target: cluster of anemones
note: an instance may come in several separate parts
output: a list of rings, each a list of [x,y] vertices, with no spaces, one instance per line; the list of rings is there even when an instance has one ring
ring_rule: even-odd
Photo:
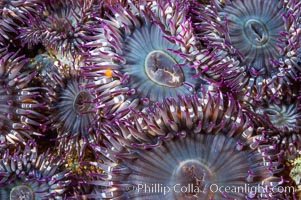
[[[145,0],[2,0],[0,4],[0,199],[24,199],[28,200],[51,199],[250,199],[299,199],[298,189],[300,185],[301,121],[300,101],[301,97],[300,79],[301,69],[301,2],[292,0]]]

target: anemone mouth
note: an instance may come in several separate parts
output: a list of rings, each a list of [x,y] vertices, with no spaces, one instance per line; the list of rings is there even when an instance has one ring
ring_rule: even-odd
[[[84,114],[90,111],[91,111],[91,96],[89,92],[85,91],[80,91],[76,96],[73,103],[73,107],[74,111],[78,114]]]
[[[31,188],[25,185],[21,185],[17,186],[13,188],[12,189],[10,193],[10,200],[34,200],[34,194]]]
[[[212,181],[214,173],[211,169],[209,169],[206,162],[202,161],[201,161],[197,158],[193,159],[188,159],[180,162],[175,168],[172,174],[172,179],[174,179],[173,182],[177,183],[182,186],[186,186],[189,187],[189,185],[194,186],[194,189],[192,190],[187,191],[183,191],[180,196],[187,197],[187,198],[192,197],[199,196],[198,193],[202,191],[202,192],[206,190],[206,186],[207,188],[209,183]]]
[[[300,119],[301,115],[296,107],[296,105],[282,105],[272,104],[266,108],[262,108],[263,110],[261,111],[267,118],[273,126],[280,130],[284,131],[288,130],[289,131],[295,130],[299,125],[298,124],[298,120]]]
[[[253,69],[264,71],[264,73],[270,74],[272,70],[270,69],[271,61],[280,59],[280,48],[277,46],[281,37],[280,33],[285,29],[285,23],[281,16],[285,11],[283,7],[275,6],[274,1],[270,0],[265,1],[259,0],[252,0],[248,1],[236,0],[235,3],[225,3],[225,7],[220,11],[220,15],[225,17],[228,22],[229,38],[230,44],[234,46],[242,55],[243,63]]]
[[[145,60],[145,71],[148,77],[154,82],[160,85],[173,88],[174,87],[179,87],[183,84],[184,80],[184,75],[180,67],[177,66],[176,63],[172,57],[171,57],[166,53],[162,51],[158,51],[157,50],[150,52],[147,56]]]
[[[129,74],[129,79],[128,83],[132,88],[136,90],[139,96],[150,99],[152,101],[160,102],[167,97],[174,97],[178,95],[183,95],[192,94],[199,87],[196,83],[206,83],[201,79],[193,78],[195,72],[190,68],[189,63],[174,50],[180,48],[177,44],[167,40],[162,31],[156,24],[143,24],[140,28],[136,28],[131,34],[125,37],[123,47],[123,51],[122,55],[126,62],[120,70],[124,73]]]
[[[259,20],[255,19],[250,19],[244,23],[244,33],[249,42],[255,47],[258,48],[263,48],[269,40],[269,33],[266,27],[266,25]]]

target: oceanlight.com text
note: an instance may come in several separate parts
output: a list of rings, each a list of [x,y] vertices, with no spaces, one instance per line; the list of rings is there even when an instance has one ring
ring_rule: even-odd
[[[209,192],[214,193],[238,193],[249,194],[266,193],[264,194],[273,193],[294,193],[296,189],[292,186],[279,186],[275,187],[258,185],[254,185],[246,184],[239,186],[221,185],[215,184],[205,185],[203,186],[190,184],[186,185],[177,184],[170,186],[172,185],[156,184],[139,184],[135,187],[129,187],[129,190],[135,190],[135,192],[142,193],[159,193],[165,195],[171,192],[174,193],[205,193]]]

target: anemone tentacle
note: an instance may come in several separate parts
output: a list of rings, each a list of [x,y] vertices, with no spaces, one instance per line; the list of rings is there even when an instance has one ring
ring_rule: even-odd
[[[30,85],[37,73],[33,70],[25,68],[29,61],[25,56],[19,55],[19,52],[9,52],[8,48],[0,48],[0,88],[1,86],[0,93],[0,128],[1,132],[0,137],[0,146],[10,144],[15,144],[19,142],[25,143],[27,139],[34,135],[42,135],[38,132],[44,131],[45,127],[44,125],[38,122],[38,119],[45,120],[48,118],[40,112],[45,108],[45,104],[40,99],[41,95],[39,89],[41,88]]]

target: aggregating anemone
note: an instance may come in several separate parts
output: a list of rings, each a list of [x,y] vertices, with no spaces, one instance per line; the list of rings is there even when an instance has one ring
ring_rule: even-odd
[[[286,150],[288,154],[288,157],[296,157],[300,152],[300,132],[301,124],[300,120],[301,115],[300,110],[300,89],[297,85],[293,88],[281,85],[275,93],[269,93],[269,90],[265,90],[264,97],[259,101],[255,101],[251,106],[251,113],[257,124],[259,130],[274,138],[281,148]]]
[[[93,94],[89,90],[85,89],[85,85],[89,84],[89,80],[84,79],[79,72],[80,58],[66,59],[62,56],[50,55],[52,54],[41,54],[35,57],[31,65],[37,68],[40,72],[38,78],[45,87],[43,93],[44,99],[47,103],[48,107],[46,111],[49,121],[45,123],[49,128],[58,132],[58,139],[63,140],[60,143],[63,149],[70,149],[69,145],[76,146],[80,149],[85,142],[89,138],[90,134],[93,130],[94,124],[97,117],[94,111],[94,103]]]
[[[300,199],[300,172],[300,80],[301,75],[300,20],[301,1],[291,0],[140,0],[1,0],[0,8],[0,199],[201,199]],[[223,188],[229,187],[231,192],[215,191],[216,185]],[[254,186],[257,191],[250,191]]]
[[[31,200],[54,199],[62,199],[65,195],[64,193],[71,181],[68,178],[68,172],[62,168],[63,163],[63,159],[57,156],[56,157],[49,154],[49,152],[45,152],[41,154],[38,154],[36,146],[31,140],[25,145],[24,149],[19,148],[11,154],[8,150],[1,154],[0,165],[0,173],[1,171],[0,180],[0,195],[1,199],[16,200],[22,199]]]
[[[1,41],[6,42],[4,41],[11,42],[9,43],[14,44],[13,40],[14,36],[18,35],[18,27],[24,25],[29,18],[29,16],[39,15],[42,9],[41,1],[35,0],[22,1],[16,0],[4,0],[0,2],[0,43]]]
[[[45,3],[43,11],[43,15],[33,16],[27,22],[27,26],[19,27],[20,33],[19,37],[24,45],[26,44],[30,46],[41,43],[46,47],[61,54],[77,54],[84,51],[83,46],[90,40],[87,38],[92,37],[92,31],[96,21],[93,17],[95,12],[99,11],[97,4],[101,2],[97,0],[93,1],[81,0],[65,1],[59,0],[61,1],[50,1],[50,3]]]
[[[98,175],[98,180],[86,182],[97,185],[101,188],[96,192],[86,196],[92,198],[98,198],[109,199],[113,198],[132,199],[188,199],[194,199],[273,198],[279,198],[281,194],[271,192],[271,187],[277,187],[282,179],[273,175],[282,170],[277,161],[277,153],[264,143],[262,138],[252,136],[253,126],[244,114],[235,111],[236,103],[230,99],[228,105],[223,105],[223,99],[219,96],[215,96],[206,100],[195,97],[181,97],[179,105],[175,104],[176,101],[170,102],[157,106],[153,113],[147,116],[143,114],[133,116],[128,120],[117,121],[115,126],[104,126],[102,131],[105,138],[101,144],[96,144],[94,149],[101,157],[102,162],[91,162],[91,164],[103,168],[103,173]],[[247,184],[254,186],[262,185],[266,190],[259,190],[255,193],[243,192],[238,193],[214,192],[209,186],[215,184],[224,187],[231,186],[235,188]],[[180,191],[182,187],[186,187],[186,191]],[[163,191],[163,188],[169,188],[169,191]],[[179,191],[175,190],[177,186]]]
[[[207,46],[211,48],[218,48],[223,47],[233,59],[237,60],[241,64],[234,66],[230,66],[222,72],[225,80],[225,84],[233,91],[238,91],[243,90],[246,95],[254,95],[254,92],[261,95],[262,88],[268,85],[274,79],[279,76],[285,76],[287,82],[298,78],[298,74],[300,70],[300,24],[300,2],[292,1],[279,1],[276,6],[274,0],[267,1],[257,0],[245,1],[241,0],[231,1],[226,1],[213,1],[209,4],[197,4],[192,7],[193,25],[197,32],[201,41]]]
[[[133,108],[149,105],[153,102],[162,102],[164,98],[197,93],[202,85],[205,87],[209,84],[202,78],[198,76],[194,77],[195,73],[192,62],[195,58],[197,53],[195,46],[195,41],[190,28],[189,20],[185,18],[186,9],[182,4],[171,1],[159,1],[155,3],[143,4],[138,7],[130,3],[129,8],[125,8],[118,4],[110,7],[110,13],[109,20],[100,19],[101,26],[99,29],[102,34],[96,35],[94,41],[88,42],[85,46],[92,48],[86,57],[87,66],[83,68],[85,75],[95,80],[93,85],[88,85],[98,94],[99,98],[111,100],[98,105],[99,108],[110,107],[109,113],[103,112],[104,117],[108,118],[113,117],[117,118],[128,113],[128,107]],[[109,94],[102,88],[112,87]]]

